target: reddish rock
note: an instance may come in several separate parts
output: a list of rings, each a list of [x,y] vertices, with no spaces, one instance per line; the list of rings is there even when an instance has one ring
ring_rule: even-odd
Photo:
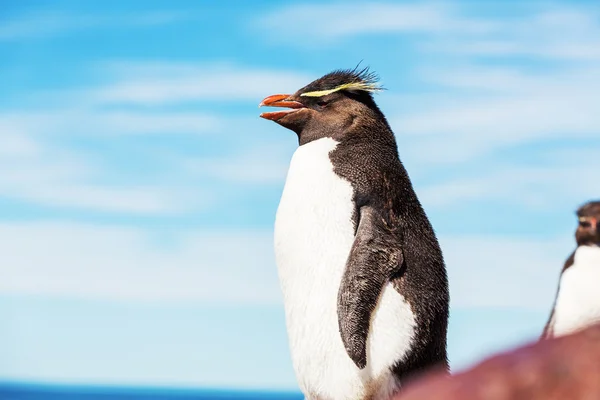
[[[566,337],[534,343],[500,355],[495,356],[482,362],[469,370],[445,377],[435,373],[428,374],[408,385],[403,393],[397,396],[394,400],[554,400],[587,400],[600,399],[600,324]]]

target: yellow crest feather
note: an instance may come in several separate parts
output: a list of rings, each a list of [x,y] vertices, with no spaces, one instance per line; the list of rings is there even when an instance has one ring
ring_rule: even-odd
[[[300,94],[300,96],[311,97],[320,97],[342,90],[360,90],[364,91],[373,92],[381,90],[381,88],[376,85],[371,83],[359,82],[354,82],[350,83],[346,83],[332,89],[326,90],[308,92]]]

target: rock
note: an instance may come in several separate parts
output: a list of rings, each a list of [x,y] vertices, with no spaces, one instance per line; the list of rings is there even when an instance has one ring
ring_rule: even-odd
[[[533,343],[506,353],[494,356],[468,370],[449,376],[443,376],[438,373],[431,372],[408,384],[403,392],[393,400],[554,400],[585,400],[600,399],[600,323],[577,333],[560,338]]]

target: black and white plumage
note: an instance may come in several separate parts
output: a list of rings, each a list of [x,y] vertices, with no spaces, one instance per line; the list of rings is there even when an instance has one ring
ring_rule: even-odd
[[[446,347],[449,297],[447,277],[441,249],[431,225],[414,191],[408,175],[399,159],[395,137],[384,116],[374,101],[371,93],[379,89],[374,75],[365,70],[334,71],[290,95],[274,95],[266,98],[260,105],[291,108],[287,110],[260,114],[263,118],[275,121],[298,134],[299,146],[292,158],[275,222],[275,250],[286,315],[286,321],[293,364],[300,387],[307,399],[389,399],[410,375],[435,366],[448,370]]]
[[[544,329],[541,339],[546,339],[561,336],[572,333],[600,321],[600,292],[599,288],[600,278],[600,201],[591,201],[580,207],[577,211],[577,215],[579,222],[575,235],[577,244],[577,248],[567,259],[561,272],[557,293],[550,317]]]

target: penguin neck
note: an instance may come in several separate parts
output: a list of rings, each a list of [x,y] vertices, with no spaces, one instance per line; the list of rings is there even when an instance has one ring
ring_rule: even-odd
[[[362,143],[375,141],[381,145],[383,144],[397,147],[395,137],[387,121],[382,114],[379,119],[372,115],[367,116],[356,116],[349,125],[344,129],[333,127],[307,128],[297,133],[299,146],[301,146],[323,138],[329,138],[339,143]]]
[[[585,242],[578,243],[578,248],[582,247],[586,247],[599,248],[600,246],[600,242],[589,241],[585,241]]]

